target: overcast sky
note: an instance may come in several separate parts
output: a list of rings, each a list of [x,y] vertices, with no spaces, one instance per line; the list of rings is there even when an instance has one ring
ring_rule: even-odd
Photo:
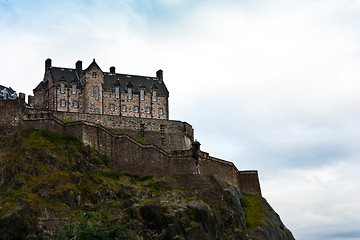
[[[284,223],[293,233],[297,240],[360,239],[360,14],[360,0],[219,0],[172,0],[74,1],[0,0],[0,85],[11,87],[18,92],[30,94],[43,77],[45,60],[50,57],[54,66],[74,68],[76,60],[82,60],[84,68],[88,66],[94,57],[103,71],[109,71],[109,67],[115,66],[118,73],[153,76],[159,68],[164,71],[164,80],[170,92],[170,118],[189,122],[195,128],[195,135],[202,148],[213,156],[234,162],[238,169],[258,169],[263,195],[280,215]]]

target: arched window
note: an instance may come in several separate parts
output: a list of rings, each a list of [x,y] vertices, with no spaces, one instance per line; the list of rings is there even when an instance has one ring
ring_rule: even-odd
[[[91,86],[91,96],[94,96],[94,88],[95,87]]]

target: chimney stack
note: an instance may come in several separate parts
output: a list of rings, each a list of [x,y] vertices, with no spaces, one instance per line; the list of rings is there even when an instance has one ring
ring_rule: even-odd
[[[159,82],[163,82],[163,72],[161,69],[157,71],[156,74],[157,78],[161,81]]]
[[[49,57],[45,62],[45,72],[51,68],[51,65],[52,61]]]
[[[113,66],[111,67],[110,68],[110,72],[111,74],[115,74],[115,67]]]
[[[76,71],[80,77],[81,73],[82,75],[82,61],[78,60],[76,63]]]

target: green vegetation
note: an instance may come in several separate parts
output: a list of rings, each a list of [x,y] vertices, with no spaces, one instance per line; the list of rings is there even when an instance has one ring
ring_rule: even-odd
[[[100,215],[93,212],[82,213],[82,215],[79,222],[75,220],[79,217],[77,216],[71,216],[66,224],[64,224],[63,229],[66,231],[63,233],[59,233],[56,239],[65,240],[71,239],[84,240],[89,240],[93,239],[102,240],[110,240],[114,239],[123,240],[127,240],[132,239],[127,228],[127,225],[123,225],[120,221],[110,221],[107,213],[106,212]]]
[[[72,120],[60,119],[61,122],[65,123],[69,123],[76,122]]]
[[[264,206],[261,201],[261,197],[257,196],[258,195],[247,194],[243,194],[241,199],[241,203],[243,207],[246,220],[246,224],[247,228],[251,229],[252,228],[263,225],[262,220],[266,213],[265,210]]]
[[[148,145],[149,143],[147,141],[134,137],[133,138],[133,139],[140,143],[144,145]]]

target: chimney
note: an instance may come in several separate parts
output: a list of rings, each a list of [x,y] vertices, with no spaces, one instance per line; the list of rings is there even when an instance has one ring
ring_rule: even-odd
[[[157,78],[161,81],[159,82],[163,82],[163,72],[161,69],[157,71],[156,74]]]
[[[111,67],[110,68],[110,72],[111,74],[115,74],[115,67],[113,66]]]
[[[30,107],[34,107],[34,96],[28,95],[28,104]]]
[[[82,61],[79,60],[77,61],[75,67],[76,65],[76,71],[80,77],[81,73],[82,75]]]
[[[23,93],[19,93],[19,98],[20,102],[25,103],[25,94]],[[51,60],[50,59],[50,61],[51,61]]]
[[[45,62],[45,72],[51,68],[51,63],[52,61],[49,57]]]

